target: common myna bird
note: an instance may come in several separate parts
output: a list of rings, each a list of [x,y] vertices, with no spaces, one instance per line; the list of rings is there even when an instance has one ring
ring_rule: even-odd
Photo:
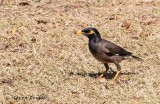
[[[86,28],[81,31],[77,31],[76,34],[82,34],[88,37],[89,39],[89,49],[93,56],[99,61],[103,63],[106,69],[105,74],[109,69],[108,63],[113,63],[116,65],[118,72],[117,70],[115,77],[114,75],[114,80],[116,80],[121,70],[121,67],[119,63],[123,60],[127,59],[132,58],[139,60],[143,60],[142,59],[131,54],[134,54],[132,53],[128,51],[127,51],[121,47],[111,42],[101,38],[101,36],[97,29],[92,27],[88,27],[90,28]],[[100,75],[99,78],[103,77],[104,73]]]

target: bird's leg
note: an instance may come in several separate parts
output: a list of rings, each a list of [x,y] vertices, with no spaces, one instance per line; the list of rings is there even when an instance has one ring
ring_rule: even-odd
[[[115,63],[116,66],[118,71],[116,73],[116,75],[115,75],[113,80],[115,81],[117,78],[121,70],[121,65],[120,67],[119,63]]]
[[[101,74],[98,78],[102,78],[104,75],[109,69],[109,68],[108,64],[104,63],[104,65],[106,69],[106,71]]]

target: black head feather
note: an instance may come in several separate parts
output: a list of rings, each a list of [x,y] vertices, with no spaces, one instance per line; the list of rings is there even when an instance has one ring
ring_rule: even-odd
[[[88,40],[96,39],[94,38],[101,40],[102,39],[99,32],[96,28],[90,27],[86,28],[81,31],[90,39]],[[91,32],[92,30],[92,34],[90,34]]]

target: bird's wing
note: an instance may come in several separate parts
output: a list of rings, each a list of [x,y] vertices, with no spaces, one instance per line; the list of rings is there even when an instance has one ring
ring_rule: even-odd
[[[125,56],[129,55],[129,57],[132,53],[127,51],[121,47],[109,41],[103,39],[102,41],[103,45],[103,49],[107,55],[111,56],[116,55]]]

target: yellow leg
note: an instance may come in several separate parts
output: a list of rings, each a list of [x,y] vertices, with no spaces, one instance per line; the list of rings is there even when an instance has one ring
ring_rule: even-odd
[[[107,72],[109,69],[109,68],[108,64],[104,63],[104,65],[106,69],[106,71],[101,74],[100,75],[98,78],[99,79],[103,77]]]
[[[104,76],[103,72],[98,78],[102,78]]]
[[[114,80],[113,78],[114,82],[117,78],[120,72],[121,71],[117,71],[115,77],[114,75]]]

